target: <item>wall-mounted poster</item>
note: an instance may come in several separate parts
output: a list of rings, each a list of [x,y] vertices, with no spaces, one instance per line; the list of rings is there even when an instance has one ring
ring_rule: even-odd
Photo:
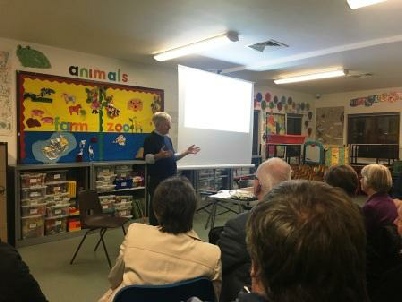
[[[317,108],[316,113],[316,132],[317,140],[324,145],[328,145],[343,146],[343,136],[344,114],[344,106],[338,106],[336,107],[329,107]]]
[[[153,130],[152,117],[154,112],[163,110],[163,90],[151,88],[127,86],[27,72],[17,71],[18,97],[18,107],[19,163],[28,164],[92,161],[131,160],[140,157],[143,143],[145,136]]]
[[[10,61],[9,56],[10,58],[10,53],[6,51],[0,51],[0,135],[11,135],[12,131],[12,115],[10,114],[12,106],[11,97],[11,74]]]

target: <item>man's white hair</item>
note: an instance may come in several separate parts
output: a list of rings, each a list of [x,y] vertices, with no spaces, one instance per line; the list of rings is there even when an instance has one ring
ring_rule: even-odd
[[[157,127],[161,122],[165,122],[166,121],[171,122],[171,116],[166,112],[155,112],[152,119],[153,122],[155,127]]]
[[[282,159],[277,157],[273,157],[268,159],[264,162],[258,166],[256,173],[255,173],[261,186],[262,191],[264,195],[269,192],[272,188],[283,181],[291,180],[291,166],[286,162]]]

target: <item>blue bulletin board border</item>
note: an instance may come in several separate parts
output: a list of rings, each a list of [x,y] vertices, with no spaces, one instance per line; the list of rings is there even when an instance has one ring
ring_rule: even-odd
[[[94,161],[107,161],[130,160],[142,157],[142,148],[145,137],[153,130],[152,121],[152,114],[157,111],[163,111],[164,100],[164,91],[161,89],[114,84],[21,71],[17,71],[17,81],[18,151],[18,164],[64,163]]]

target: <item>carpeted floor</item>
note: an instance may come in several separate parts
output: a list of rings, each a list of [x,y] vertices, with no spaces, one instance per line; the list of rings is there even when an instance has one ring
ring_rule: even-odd
[[[81,236],[68,239],[19,248],[19,251],[23,259],[29,266],[33,275],[39,283],[48,300],[52,302],[88,302],[97,301],[108,288],[108,283],[107,276],[109,272],[109,268],[102,248],[100,246],[96,252],[92,251],[98,239],[98,234],[92,234],[87,237],[72,266],[69,262],[78,244],[82,237]],[[114,261],[118,255],[120,243],[123,241],[123,234],[121,229],[109,230],[105,235],[105,240],[113,266]],[[202,239],[208,241],[208,233],[210,225],[205,230],[205,224],[209,215],[206,211],[202,210],[197,212],[194,221],[194,228]],[[216,217],[215,226],[222,225],[231,217],[235,217],[236,213],[228,212]],[[233,206],[233,210],[237,210],[237,206]],[[221,212],[220,208],[217,213]]]
[[[79,241],[81,240],[81,236],[68,239],[19,248],[20,254],[30,268],[32,273],[39,283],[48,300],[52,302],[87,302],[96,301],[108,288],[107,276],[109,272],[109,268],[103,251],[101,247],[95,252],[93,250],[98,238],[98,234],[93,234],[88,236],[87,240],[82,247],[73,265],[68,264],[71,258]],[[105,238],[110,257],[113,263],[118,254],[120,244],[124,238],[121,229],[107,231]],[[197,212],[194,221],[194,228],[202,239],[208,242],[208,235],[210,224],[205,229],[205,224],[208,218],[208,212],[201,210]],[[237,215],[232,212],[227,212],[216,216],[215,226],[223,225],[230,218]],[[355,200],[359,205],[363,204],[366,198],[365,196],[360,196]],[[230,208],[235,211],[239,209],[237,205],[231,205]],[[218,207],[217,213],[223,213],[224,209]]]

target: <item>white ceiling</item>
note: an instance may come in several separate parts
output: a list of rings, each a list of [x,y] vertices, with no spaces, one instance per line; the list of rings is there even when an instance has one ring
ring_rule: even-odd
[[[289,74],[336,67],[348,68],[351,74],[373,74],[369,77],[349,77],[341,79],[323,80],[280,86],[287,89],[314,94],[322,94],[389,87],[402,87],[402,0],[394,0],[358,10],[350,10],[344,0],[129,0],[0,0],[0,37],[38,43],[130,61],[169,67],[179,63],[187,66],[222,72],[231,76],[252,80],[259,85],[273,86],[273,79]],[[230,30],[238,32],[240,41],[201,55],[187,57],[167,62],[155,62],[151,54],[210,37]],[[254,43],[263,42],[270,39],[285,43],[290,47],[258,52],[246,46]],[[248,70],[248,66],[265,66],[265,71]]]

